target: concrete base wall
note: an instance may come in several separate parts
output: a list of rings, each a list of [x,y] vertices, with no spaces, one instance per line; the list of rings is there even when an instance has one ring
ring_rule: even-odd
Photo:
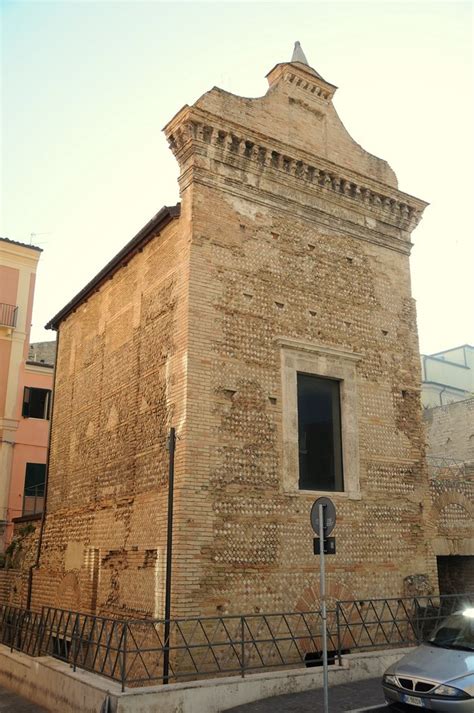
[[[75,672],[67,665],[50,657],[31,658],[0,645],[0,684],[48,709],[53,713],[98,713],[109,695],[110,713],[193,713],[219,713],[236,706],[272,696],[321,688],[323,676],[321,668],[299,669],[252,674],[245,677],[230,677],[135,689],[122,693],[119,685],[100,676],[79,670]],[[344,656],[343,667],[331,666],[329,672],[330,686],[381,676],[386,668],[401,657],[408,649],[392,650]]]
[[[79,670],[75,672],[66,664],[51,657],[43,657],[33,658],[17,652],[12,652],[6,647],[0,644],[0,685],[46,708],[53,713],[99,713],[109,690],[115,696],[120,695],[121,689],[119,685],[99,676]]]

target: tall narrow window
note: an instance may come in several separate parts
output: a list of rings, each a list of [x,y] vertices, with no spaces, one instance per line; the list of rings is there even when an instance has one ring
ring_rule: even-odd
[[[27,463],[26,466],[23,505],[23,515],[28,515],[40,513],[43,511],[45,489],[46,465],[42,463]]]
[[[299,488],[307,490],[330,491],[343,491],[343,483],[340,404],[340,390],[338,381],[298,372],[297,377],[298,403],[299,474]]]
[[[51,390],[31,387],[25,387],[24,391],[22,413],[22,417],[45,419],[49,419],[50,413],[50,404]]]

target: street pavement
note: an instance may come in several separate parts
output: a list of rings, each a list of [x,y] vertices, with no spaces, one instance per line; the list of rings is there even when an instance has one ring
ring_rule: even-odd
[[[0,687],[0,713],[48,713],[47,710],[13,693],[2,687]]]
[[[329,713],[338,713],[356,711],[361,713],[366,710],[370,713],[388,713],[389,709],[384,703],[384,698],[381,685],[381,677],[361,681],[333,686],[329,689]],[[226,713],[323,713],[323,690],[314,690],[273,697],[229,709]]]

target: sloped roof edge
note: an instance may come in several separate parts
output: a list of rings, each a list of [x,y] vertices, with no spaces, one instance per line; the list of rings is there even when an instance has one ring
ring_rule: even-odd
[[[17,241],[4,237],[0,237],[0,241],[14,245],[15,245],[29,249],[39,252],[43,252],[43,249],[37,246],[31,244],[27,244]]]
[[[107,280],[129,261],[146,243],[150,241],[157,231],[161,230],[173,220],[180,216],[180,202],[174,206],[164,206],[112,259],[90,282],[45,325],[45,329],[57,329],[60,323],[81,304]]]

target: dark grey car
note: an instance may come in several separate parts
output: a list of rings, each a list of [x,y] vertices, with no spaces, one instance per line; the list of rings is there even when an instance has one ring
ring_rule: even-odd
[[[387,702],[392,704],[401,703],[409,706],[408,710],[423,710],[438,711],[442,713],[474,713],[474,608],[468,608],[450,615],[426,642],[409,653],[388,668],[383,677],[383,688]]]

